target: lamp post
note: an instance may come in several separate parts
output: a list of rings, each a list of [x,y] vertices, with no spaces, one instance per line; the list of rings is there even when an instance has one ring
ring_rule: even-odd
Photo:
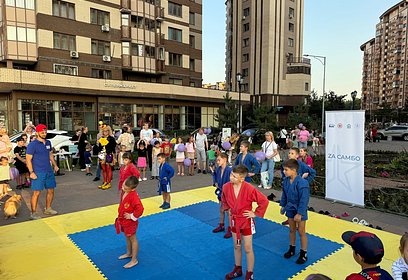
[[[354,110],[354,106],[356,97],[357,95],[357,91],[353,91],[352,93],[351,91],[352,103],[352,110]]]
[[[241,133],[242,120],[241,111],[241,86],[243,77],[242,77],[241,73],[237,73],[236,76],[236,78],[238,85],[239,98],[238,105],[239,113],[238,128],[238,132]]]
[[[311,57],[317,59],[323,66],[323,86],[322,91],[323,89],[322,98],[322,125],[321,130],[323,138],[324,136],[324,129],[325,111],[325,85],[326,67],[326,57],[324,56],[314,55],[306,54],[303,56],[307,57]]]

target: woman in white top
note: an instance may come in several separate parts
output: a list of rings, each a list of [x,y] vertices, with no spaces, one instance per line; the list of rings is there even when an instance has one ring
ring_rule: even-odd
[[[150,171],[152,171],[152,147],[151,141],[153,138],[153,132],[150,128],[149,130],[149,125],[148,123],[144,123],[143,128],[140,132],[140,139],[145,141],[145,142],[147,145],[147,151],[149,166]]]
[[[263,151],[266,155],[266,159],[262,162],[261,171],[261,175],[262,173],[263,172],[268,171],[268,181],[267,186],[263,186],[261,183],[258,187],[263,187],[266,189],[271,189],[272,187],[273,180],[274,176],[274,170],[275,162],[273,158],[278,154],[278,148],[276,142],[275,144],[273,133],[269,131],[265,133],[265,141],[262,145],[262,153]]]

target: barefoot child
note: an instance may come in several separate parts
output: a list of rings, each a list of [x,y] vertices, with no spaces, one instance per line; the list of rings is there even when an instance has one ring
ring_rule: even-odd
[[[170,203],[171,197],[170,199],[171,183],[171,179],[174,175],[174,170],[166,161],[166,157],[164,153],[160,153],[157,155],[157,159],[159,166],[159,195],[163,195],[163,204],[159,208],[166,209],[170,208]]]
[[[137,144],[137,151],[138,155],[137,166],[138,167],[140,172],[142,175],[139,179],[139,181],[146,181],[147,179],[146,174],[147,160],[147,152],[146,145],[144,141],[145,140],[139,140]]]
[[[127,152],[126,151],[123,155],[123,163],[124,163],[120,170],[119,181],[118,188],[119,192],[122,188],[123,183],[125,182],[128,177],[133,176],[137,177],[139,181],[140,175],[140,174],[138,170],[134,165],[132,161],[132,158],[131,153]]]
[[[299,232],[301,247],[300,254],[296,262],[298,264],[304,264],[307,260],[307,239],[305,227],[308,218],[307,211],[310,194],[309,183],[298,174],[299,164],[297,160],[293,159],[289,159],[283,163],[285,176],[282,185],[282,191],[283,189],[280,205],[282,207],[280,211],[282,215],[286,213],[290,229],[289,235],[290,239],[290,246],[288,251],[284,255],[285,258],[289,258],[295,255],[296,234],[296,230]]]
[[[177,163],[178,171],[177,175],[180,176],[184,176],[184,169],[185,151],[185,147],[183,141],[183,140],[180,136],[177,140],[178,142],[175,146],[174,150],[176,151],[176,161]],[[181,152],[180,150],[179,152],[179,147],[183,147],[184,148],[180,148]]]
[[[122,231],[126,235],[127,252],[124,254],[118,257],[118,259],[122,259],[131,258],[129,262],[122,267],[126,268],[130,268],[138,264],[137,256],[138,252],[138,241],[136,237],[136,233],[138,226],[138,219],[143,214],[144,209],[138,194],[136,191],[136,188],[139,182],[137,177],[133,176],[129,176],[125,181],[122,186],[122,191],[120,203],[118,210],[118,216],[115,222],[116,231],[118,234]]]
[[[263,217],[265,213],[269,203],[266,197],[259,191],[249,183],[245,182],[245,179],[248,173],[248,168],[242,165],[238,165],[233,167],[230,177],[230,182],[225,184],[223,187],[222,198],[223,209],[229,211],[231,216],[231,223],[234,246],[235,265],[233,270],[225,276],[225,279],[233,279],[242,276],[242,259],[241,236],[244,242],[244,248],[246,253],[247,265],[247,270],[245,280],[253,279],[254,255],[252,244],[252,235],[255,231],[254,217]],[[258,207],[253,212],[252,207],[253,202],[257,203]]]

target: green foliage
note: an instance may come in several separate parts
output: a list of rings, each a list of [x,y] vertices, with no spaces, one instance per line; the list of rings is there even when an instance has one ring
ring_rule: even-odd
[[[237,106],[235,101],[230,96],[228,91],[225,97],[224,95],[224,107],[222,107],[218,110],[218,114],[214,117],[216,121],[217,121],[220,128],[225,127],[229,127],[234,131],[238,130],[237,129],[238,117],[238,106]]]
[[[317,128],[315,120],[309,115],[309,106],[304,104],[302,104],[295,107],[293,112],[289,113],[288,120],[288,126],[291,128],[297,127],[299,123],[301,123],[309,129],[315,129]]]
[[[266,131],[275,129],[277,125],[276,121],[276,117],[275,110],[271,107],[265,105],[261,105],[259,106],[253,106],[253,112],[252,116],[249,116],[248,119],[255,124],[257,128],[266,130]]]
[[[408,152],[401,152],[403,153],[399,153],[396,157],[392,159],[391,163],[384,166],[384,170],[390,172],[391,174],[394,173],[401,175],[405,175],[408,174]]]

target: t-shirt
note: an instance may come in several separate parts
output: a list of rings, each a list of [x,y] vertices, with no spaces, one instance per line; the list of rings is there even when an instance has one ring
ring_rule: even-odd
[[[84,152],[85,164],[91,164],[92,162],[90,158],[91,158],[91,155],[90,151],[86,151]]]
[[[362,270],[360,273],[354,273],[346,277],[346,280],[366,280],[370,279],[375,280],[393,280],[392,276],[386,271],[377,266],[377,267]],[[371,277],[371,279],[369,278],[367,277]]]
[[[1,165],[0,166],[0,181],[3,181],[10,180],[10,166],[8,165],[5,166]]]
[[[273,155],[275,149],[276,150],[278,149],[277,145],[274,141],[270,142],[266,141],[262,144],[262,151],[267,155],[265,156],[269,156]]]
[[[282,139],[286,139],[286,137],[288,133],[287,133],[286,129],[282,129],[280,132],[280,138]]]
[[[29,143],[27,149],[26,154],[32,155],[32,161],[33,171],[37,173],[38,172],[51,172],[53,171],[51,167],[50,160],[50,153],[52,150],[52,146],[50,141],[46,139],[45,143],[41,142],[37,139]]]
[[[195,139],[196,145],[196,149],[201,150],[205,150],[205,143],[207,140],[207,135],[203,134],[202,135],[198,133],[197,132]]]
[[[26,149],[28,149],[24,146],[18,147],[20,146],[16,146],[14,149],[14,154],[18,154],[21,158],[25,159],[26,157]],[[15,160],[20,162],[20,161],[16,156]]]
[[[168,142],[163,142],[161,145],[162,150],[166,157],[168,157],[172,154],[171,153],[172,144]]]
[[[140,133],[140,138],[146,142],[148,146],[149,144],[150,146],[150,141],[152,140],[153,136],[153,132],[151,129],[147,129],[149,130],[142,129]]]
[[[189,142],[185,144],[186,148],[186,152],[189,153],[194,153],[195,149],[195,145],[192,141],[192,143]]]
[[[146,148],[142,149],[139,148],[137,151],[138,151],[138,158],[142,158],[142,157],[146,158],[147,156],[147,150]]]
[[[207,152],[208,156],[208,160],[212,161],[216,159],[216,152],[214,150],[210,150]]]

